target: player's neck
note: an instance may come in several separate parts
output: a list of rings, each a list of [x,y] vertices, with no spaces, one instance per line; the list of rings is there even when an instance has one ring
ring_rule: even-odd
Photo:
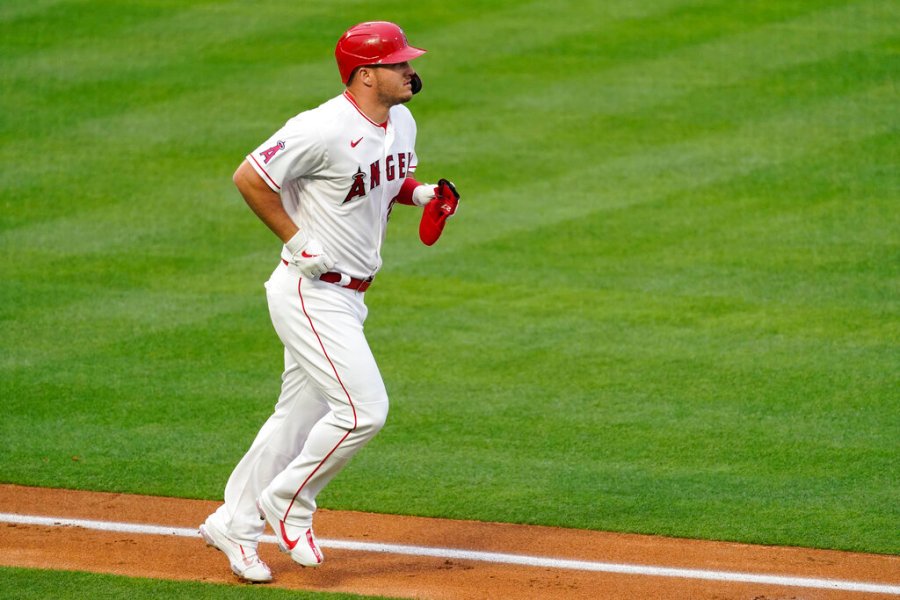
[[[372,94],[367,94],[364,89],[362,93],[358,90],[348,88],[346,92],[360,111],[372,122],[378,124],[385,123],[388,119],[390,106],[387,106],[380,102],[377,97]]]

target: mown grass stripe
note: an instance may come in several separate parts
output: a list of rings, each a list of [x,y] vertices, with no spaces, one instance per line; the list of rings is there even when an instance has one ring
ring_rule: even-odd
[[[467,225],[467,238],[449,238],[438,252],[452,253],[476,240],[481,244],[522,231],[536,231],[563,221],[592,213],[652,200],[652,192],[658,184],[657,178],[647,178],[646,173],[667,173],[669,194],[680,193],[751,173],[783,161],[797,160],[807,153],[853,142],[848,134],[870,136],[893,128],[890,86],[880,86],[872,91],[864,91],[852,97],[826,101],[821,107],[809,107],[788,115],[779,115],[765,123],[746,124],[737,132],[678,144],[604,165],[603,171],[592,177],[604,183],[594,193],[610,194],[619,189],[631,190],[629,196],[602,203],[595,201],[558,203],[537,211],[542,201],[541,186],[531,187],[531,199],[515,200],[520,209],[515,218],[500,216],[509,212],[499,204],[494,212],[484,205],[479,207],[481,222]],[[18,229],[0,237],[24,251],[30,243],[42,250],[64,234],[68,238],[68,255],[128,251],[142,242],[123,229],[119,247],[110,244],[114,238],[96,235],[110,222],[107,209],[103,218],[88,213],[71,222],[61,221],[40,224],[45,233],[37,236],[35,228]],[[33,329],[21,332],[40,348],[43,340],[55,336],[63,324],[83,321],[85,305],[107,316],[112,307],[120,304],[122,298],[97,304],[94,296],[83,303],[55,313],[45,327],[46,334],[36,336]],[[416,241],[409,239],[404,242],[411,250],[394,261],[399,267],[434,259],[434,253],[413,252]],[[134,295],[126,314],[154,297],[141,291]],[[185,313],[162,317],[155,311],[150,314],[171,326],[185,318]],[[164,286],[167,278],[172,285],[182,275],[176,272],[155,282]],[[73,231],[80,231],[86,245],[80,249]],[[565,174],[559,181],[584,175],[574,172]],[[783,150],[781,155],[772,154],[770,145]],[[764,147],[755,148],[754,141],[765,140]],[[185,237],[192,237],[192,228],[185,226]],[[29,271],[42,261],[23,265]],[[543,184],[550,189],[558,184],[552,180]],[[210,313],[200,312],[196,318],[207,319]],[[808,123],[819,123],[819,129],[810,129]],[[705,174],[701,177],[695,175],[701,165]],[[871,99],[879,97],[885,100],[881,105]],[[529,204],[534,204],[534,211],[526,210]],[[13,364],[22,364],[20,356]],[[790,145],[795,139],[803,142]]]

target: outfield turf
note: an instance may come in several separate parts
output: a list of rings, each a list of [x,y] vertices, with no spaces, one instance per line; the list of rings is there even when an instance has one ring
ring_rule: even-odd
[[[263,600],[374,600],[381,597],[348,594],[318,593],[280,589],[264,586],[224,585],[193,582],[179,582],[140,578],[131,578],[76,572],[64,573],[27,569],[0,568],[0,598],[14,598],[18,600],[39,600],[67,598],[76,599],[89,598],[93,600],[158,600],[162,598],[166,600],[241,600],[245,598],[253,598]]]
[[[332,52],[337,35],[356,21],[395,19],[428,54],[416,61],[425,89],[410,105],[419,123],[419,180],[451,178],[463,195],[460,212],[432,249],[417,242],[415,210],[400,206],[393,213],[382,270],[368,295],[367,332],[391,396],[392,411],[384,430],[319,497],[322,507],[900,554],[900,401],[900,192],[897,83],[900,72],[900,6],[879,1],[588,1],[404,2],[102,2],[0,1],[0,204],[0,398],[0,482],[214,499],[272,407],[279,388],[281,349],[268,320],[262,284],[278,259],[279,244],[243,204],[230,179],[241,159],[292,115],[341,92]]]

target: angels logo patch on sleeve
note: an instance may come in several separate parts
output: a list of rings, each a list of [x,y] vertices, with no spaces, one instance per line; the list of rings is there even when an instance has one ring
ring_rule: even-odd
[[[269,148],[263,150],[259,153],[263,160],[263,164],[268,164],[271,159],[280,151],[285,149],[285,142],[280,140],[276,144]]]

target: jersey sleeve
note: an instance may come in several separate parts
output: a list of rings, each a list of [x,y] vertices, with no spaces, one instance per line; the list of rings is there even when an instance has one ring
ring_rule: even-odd
[[[247,160],[273,191],[279,192],[288,180],[314,175],[325,167],[327,154],[318,129],[302,114],[287,123],[247,156]]]

